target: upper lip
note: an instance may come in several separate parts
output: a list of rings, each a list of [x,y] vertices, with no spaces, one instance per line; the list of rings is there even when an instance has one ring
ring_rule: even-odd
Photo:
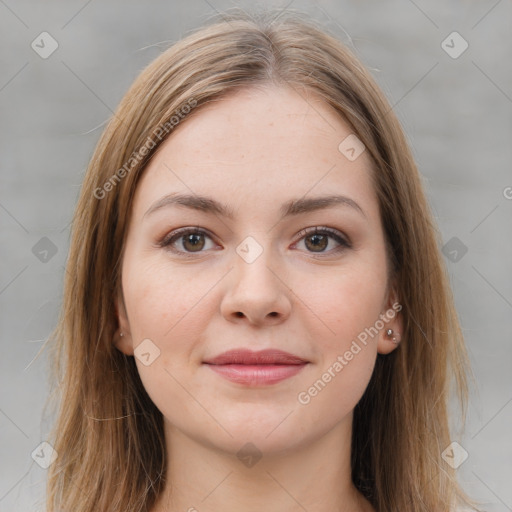
[[[268,349],[255,352],[247,349],[240,348],[227,351],[213,358],[203,361],[207,364],[220,365],[226,364],[267,365],[275,364],[288,365],[294,365],[303,364],[309,362],[297,356],[277,349]]]

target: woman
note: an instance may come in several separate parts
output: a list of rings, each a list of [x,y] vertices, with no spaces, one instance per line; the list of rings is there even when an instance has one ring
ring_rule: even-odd
[[[300,15],[226,14],[169,48],[138,76],[102,135],[87,172],[75,214],[62,313],[53,338],[60,407],[51,442],[58,456],[49,469],[47,511],[243,511],[446,512],[473,503],[458,486],[454,469],[442,458],[451,441],[448,425],[449,378],[452,374],[465,416],[469,364],[438,244],[439,239],[411,153],[395,115],[369,73],[339,41]]]

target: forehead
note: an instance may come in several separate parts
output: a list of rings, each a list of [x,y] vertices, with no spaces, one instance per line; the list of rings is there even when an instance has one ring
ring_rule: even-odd
[[[342,193],[376,211],[376,199],[371,181],[371,163],[365,150],[352,162],[339,149],[340,143],[353,133],[349,125],[317,95],[309,91],[296,91],[290,88],[270,87],[243,89],[201,107],[182,122],[160,147],[145,171],[137,190],[134,208],[143,208],[166,193],[180,192],[213,196],[235,208],[256,208],[274,203],[278,206],[288,199],[293,199],[307,195]]]

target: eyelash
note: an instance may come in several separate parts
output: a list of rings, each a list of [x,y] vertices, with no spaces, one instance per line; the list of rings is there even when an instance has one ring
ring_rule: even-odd
[[[305,237],[317,234],[324,235],[328,235],[341,245],[336,248],[326,253],[319,253],[309,252],[313,257],[322,258],[326,255],[336,254],[346,249],[352,248],[351,244],[347,239],[343,237],[339,231],[326,227],[309,227],[311,228],[306,228],[298,233],[299,239],[296,243],[300,242]],[[195,257],[196,254],[200,254],[206,251],[199,251],[196,253],[179,251],[171,247],[173,243],[186,235],[192,234],[201,235],[201,234],[205,235],[211,239],[212,238],[209,233],[199,228],[187,228],[189,227],[176,230],[165,236],[157,245],[183,257],[188,258]]]

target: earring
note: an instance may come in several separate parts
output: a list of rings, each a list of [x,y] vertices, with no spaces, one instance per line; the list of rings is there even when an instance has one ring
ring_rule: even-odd
[[[399,344],[401,340],[401,337],[399,333],[393,333],[395,332],[391,329],[387,329],[386,332],[386,336],[391,339],[392,342],[396,344]]]
[[[124,333],[120,332],[120,337],[123,337],[124,335]]]

